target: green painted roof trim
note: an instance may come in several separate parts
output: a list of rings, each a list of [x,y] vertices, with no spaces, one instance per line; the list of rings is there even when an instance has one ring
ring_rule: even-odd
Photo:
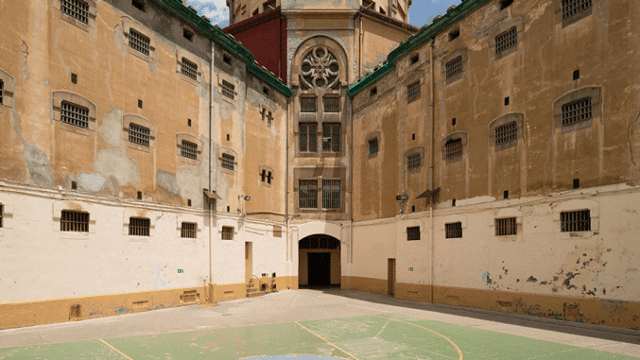
[[[462,19],[473,11],[491,0],[462,0],[462,3],[455,8],[448,12],[441,18],[435,21],[427,27],[423,27],[418,33],[412,36],[405,42],[401,44],[388,55],[386,63],[381,67],[365,77],[357,83],[350,87],[347,93],[348,96],[353,97],[388,74],[396,68],[397,61],[424,44],[434,38],[445,29]]]
[[[188,8],[179,0],[154,0],[170,13],[174,15],[193,26],[204,35],[214,42],[232,53],[244,61],[247,67],[247,71],[266,83],[285,96],[290,97],[294,92],[283,83],[268,72],[257,65],[253,54],[219,28],[214,26],[208,21],[199,16],[196,12]]]

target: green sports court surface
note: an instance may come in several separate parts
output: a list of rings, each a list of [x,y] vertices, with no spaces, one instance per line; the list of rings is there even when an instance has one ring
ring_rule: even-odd
[[[221,329],[211,329],[154,335],[108,338],[95,340],[8,348],[0,348],[0,359],[214,359],[218,360],[231,359],[280,360],[383,359],[639,359],[636,358],[485,330],[392,313],[372,315]]]

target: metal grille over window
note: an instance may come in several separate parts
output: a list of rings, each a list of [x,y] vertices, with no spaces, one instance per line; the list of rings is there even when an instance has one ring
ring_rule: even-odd
[[[591,97],[587,97],[576,101],[571,102],[562,106],[562,126],[569,126],[574,124],[580,122],[588,120],[592,118],[592,106]]]
[[[338,113],[340,110],[340,98],[336,97],[325,97],[324,100],[324,112],[327,113]]]
[[[137,125],[133,123],[130,123],[129,128],[129,141],[133,143],[145,146],[150,146],[150,129]]]
[[[513,47],[517,46],[517,30],[515,26],[509,30],[495,37],[495,52],[499,55]]]
[[[323,125],[323,140],[322,144],[323,148],[323,152],[340,152],[340,125]]]
[[[516,218],[506,218],[502,219],[495,219],[496,236],[500,236],[517,235],[517,229]]]
[[[457,222],[455,223],[445,224],[445,232],[446,238],[462,238],[462,226],[461,222]]]
[[[592,0],[562,0],[562,16],[563,20],[567,20],[576,15],[588,10],[592,5]]]
[[[300,152],[317,152],[317,139],[316,135],[317,131],[317,125],[313,124],[300,124]]]
[[[462,74],[463,69],[462,62],[462,57],[460,56],[446,64],[446,79],[449,80],[455,77],[460,74]]]
[[[182,140],[181,152],[181,156],[187,158],[195,160],[197,160],[198,148],[197,144],[192,143],[185,140]]]
[[[455,140],[450,140],[450,141],[446,143],[445,148],[446,153],[445,155],[447,159],[450,159],[462,156],[463,152],[462,147],[462,139],[457,139]]]
[[[407,156],[407,169],[409,170],[418,169],[421,165],[421,158],[420,154],[414,154]]]
[[[231,155],[222,153],[222,167],[230,170],[234,170],[235,166],[235,157]]]
[[[300,97],[301,105],[301,112],[312,113],[318,112],[317,111],[317,98],[313,97],[302,97],[301,99]]]
[[[299,180],[299,209],[317,209],[318,205],[317,200],[317,180]]]
[[[516,122],[512,122],[495,128],[495,145],[499,145],[512,142],[517,140],[517,126]]]
[[[150,53],[150,39],[144,35],[130,28],[129,40],[129,44],[131,48],[143,54],[148,56]]]
[[[84,212],[71,211],[67,211],[63,210],[61,214],[61,226],[60,231],[83,232],[89,232],[89,214]]]
[[[417,227],[407,227],[407,240],[410,241],[420,240],[420,228],[419,226]]]
[[[234,231],[234,227],[224,226],[222,228],[222,240],[233,240]]]
[[[222,85],[221,90],[223,95],[231,99],[235,99],[235,85],[228,82],[224,80],[222,80]]]
[[[77,0],[61,0],[61,11],[66,14],[88,25],[89,13],[89,5],[83,1]]]
[[[61,104],[61,121],[69,124],[83,128],[88,128],[89,122],[89,109],[68,102],[64,101]]]
[[[371,138],[368,142],[369,150],[369,155],[372,155],[378,153],[378,139],[376,138],[372,139]]]
[[[138,236],[150,236],[150,219],[142,218],[137,218],[131,217],[129,220],[129,235]]]
[[[181,73],[186,76],[194,80],[197,80],[197,72],[198,68],[197,64],[193,63],[188,60],[184,58],[182,60],[181,69]]]
[[[340,205],[341,191],[340,186],[341,180],[326,180],[322,179],[322,205],[323,209],[340,209]]]
[[[415,100],[419,98],[421,93],[420,82],[418,81],[414,83],[409,85],[408,84],[407,90],[408,98],[408,102],[410,103]]]
[[[561,232],[574,232],[591,231],[591,223],[590,210],[580,210],[582,211],[562,212],[561,215]]]
[[[197,223],[182,222],[181,227],[181,238],[196,238],[197,230]]]

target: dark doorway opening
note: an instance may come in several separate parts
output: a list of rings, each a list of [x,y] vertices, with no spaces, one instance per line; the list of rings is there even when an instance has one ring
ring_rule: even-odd
[[[331,254],[328,252],[321,252],[317,253],[308,253],[308,287],[325,287],[331,285]]]
[[[330,236],[322,235],[313,235],[302,239],[299,243],[299,288],[314,287],[327,287],[334,286],[339,287],[341,278],[340,249],[340,241]]]

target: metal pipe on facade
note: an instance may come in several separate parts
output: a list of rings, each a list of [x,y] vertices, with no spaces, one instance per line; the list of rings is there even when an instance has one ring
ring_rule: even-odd
[[[210,195],[213,190],[213,134],[214,112],[215,77],[214,73],[215,67],[215,43],[211,40],[211,50],[212,58],[211,62],[210,79],[211,82],[210,87],[210,96],[209,119],[209,185],[208,189]],[[212,236],[213,216],[214,210],[212,207],[212,200],[207,197],[209,213],[209,282],[213,284],[212,273]],[[210,295],[210,301],[213,302],[212,293]]]
[[[434,131],[435,117],[434,94],[434,60],[433,51],[435,38],[431,40],[430,51],[431,83],[431,89],[430,94],[431,100],[430,104],[431,110],[430,149],[430,182],[429,189],[433,192],[434,182]],[[430,303],[434,302],[434,257],[434,221],[433,216],[434,196],[432,192],[430,199],[430,258],[431,256],[430,265]]]

